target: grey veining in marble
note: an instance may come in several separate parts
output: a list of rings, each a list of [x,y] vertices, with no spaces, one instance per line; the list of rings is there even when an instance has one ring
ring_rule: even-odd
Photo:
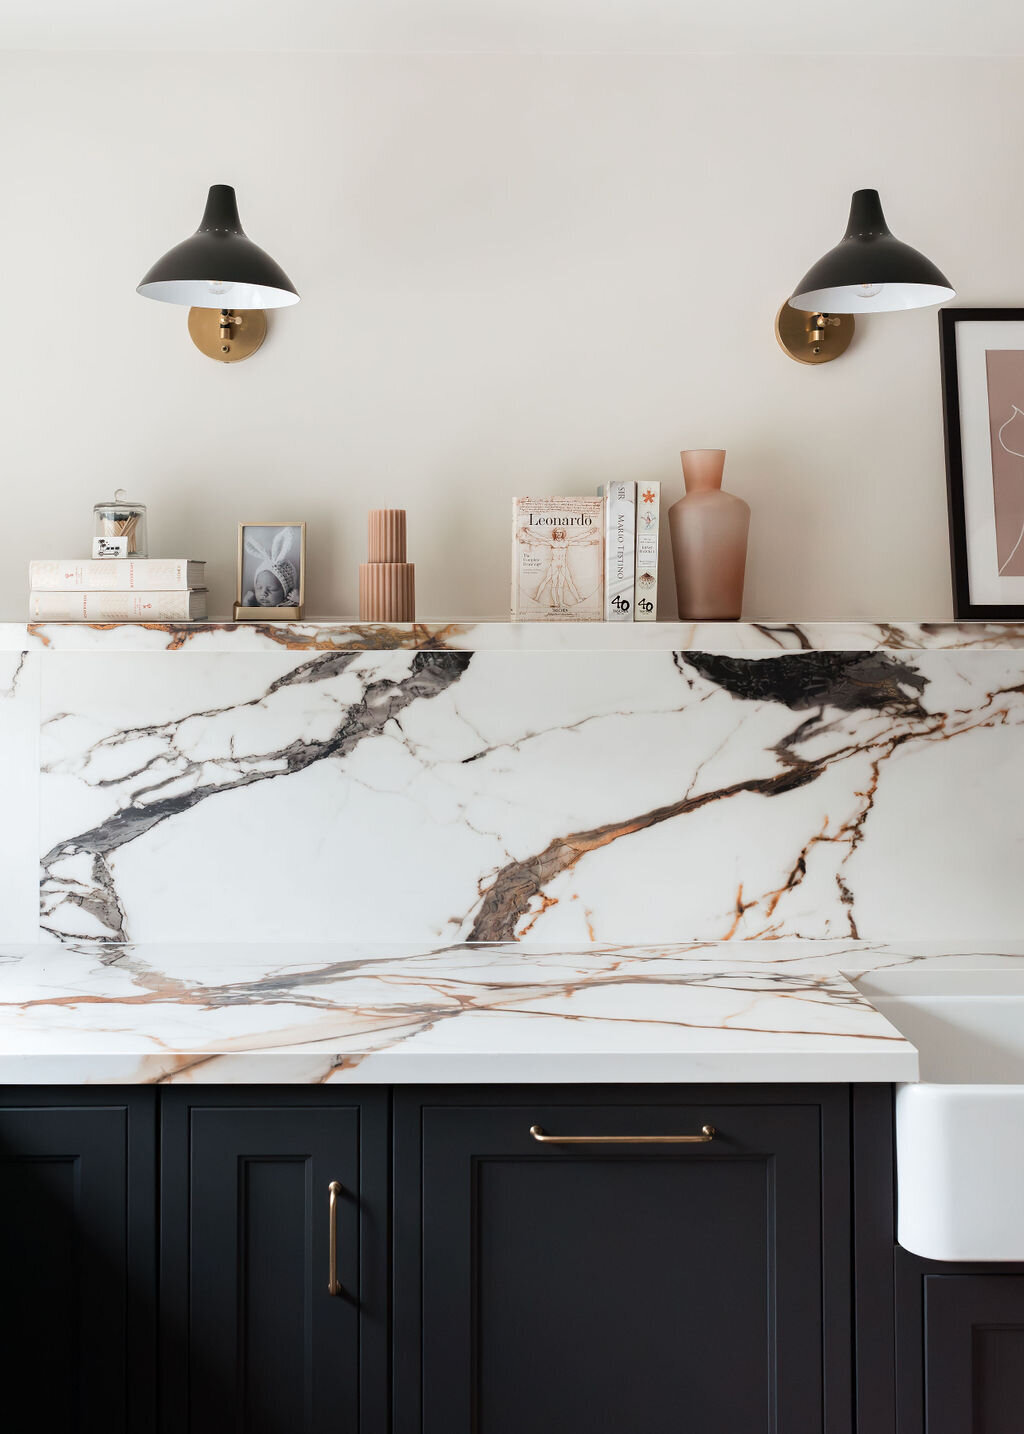
[[[703,652],[469,651],[427,650],[33,652],[39,664],[41,932],[48,937],[143,941],[334,940],[637,942],[689,939],[1015,937],[1023,926],[1017,860],[1024,835],[1024,654],[1011,650],[789,652],[754,656]]]

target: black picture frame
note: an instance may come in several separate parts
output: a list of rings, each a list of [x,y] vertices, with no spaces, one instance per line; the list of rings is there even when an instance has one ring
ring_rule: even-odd
[[[940,354],[951,571],[954,615],[957,620],[976,621],[1024,621],[1024,604],[978,604],[971,601],[965,505],[965,489],[957,351],[957,330],[959,324],[977,322],[1024,322],[1024,308],[947,308],[939,310]]]

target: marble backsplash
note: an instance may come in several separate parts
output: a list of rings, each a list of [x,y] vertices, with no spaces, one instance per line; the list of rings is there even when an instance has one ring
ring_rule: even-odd
[[[499,647],[319,645],[166,643],[120,649],[114,632],[22,629],[24,644],[0,652],[0,765],[6,820],[0,830],[3,894],[0,941],[101,939],[113,942],[501,941],[634,943],[716,939],[807,938],[1013,940],[1024,927],[1019,871],[1024,835],[1024,650],[981,638],[836,651],[766,643],[764,652],[503,650]]]

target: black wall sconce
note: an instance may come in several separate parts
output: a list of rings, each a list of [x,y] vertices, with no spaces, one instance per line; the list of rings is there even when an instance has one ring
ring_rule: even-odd
[[[814,264],[776,315],[775,330],[779,344],[793,359],[806,364],[822,364],[842,355],[852,339],[856,314],[901,310],[941,303],[956,296],[954,290],[939,269],[920,252],[896,239],[887,226],[877,190],[865,189],[853,193],[848,225],[843,240]]]
[[[137,287],[137,292],[150,299],[190,306],[188,325],[193,342],[205,355],[223,362],[235,362],[248,357],[260,347],[266,334],[266,309],[293,305],[300,298],[288,276],[268,254],[246,236],[239,219],[234,187],[217,183],[210,187],[206,208],[197,232],[170,250],[151,267]]]

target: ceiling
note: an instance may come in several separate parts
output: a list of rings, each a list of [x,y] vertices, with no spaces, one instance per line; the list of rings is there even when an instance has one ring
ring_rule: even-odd
[[[1005,55],[1024,54],[1024,7],[1019,0],[0,0],[0,49],[236,51],[321,50],[387,52],[549,52],[574,53],[685,52]]]

